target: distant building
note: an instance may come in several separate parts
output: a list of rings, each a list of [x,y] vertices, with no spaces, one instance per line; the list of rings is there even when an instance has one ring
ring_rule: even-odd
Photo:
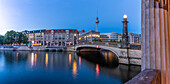
[[[114,41],[118,41],[118,33],[117,32],[114,32],[110,33],[101,33],[100,36],[102,41],[112,41],[110,40]]]
[[[80,34],[79,37],[79,42],[91,42],[95,39],[100,39],[100,32],[96,32],[92,30],[88,31],[85,32]]]
[[[118,34],[118,42],[122,41],[122,34]]]
[[[132,44],[141,44],[141,34],[138,34],[129,32],[128,36],[129,34],[129,43]]]
[[[25,33],[27,36],[28,37],[29,45],[36,45],[34,46],[38,45],[41,46],[39,45],[48,46],[61,46],[72,45],[78,43],[78,38],[79,34],[77,30],[75,29],[53,29],[49,30],[40,30],[26,31],[28,30],[22,32]]]

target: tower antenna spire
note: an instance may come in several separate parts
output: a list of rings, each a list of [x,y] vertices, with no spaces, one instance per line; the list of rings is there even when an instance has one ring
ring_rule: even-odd
[[[98,22],[99,24],[98,15],[98,7],[97,9],[97,13],[96,24],[96,32],[98,32]]]

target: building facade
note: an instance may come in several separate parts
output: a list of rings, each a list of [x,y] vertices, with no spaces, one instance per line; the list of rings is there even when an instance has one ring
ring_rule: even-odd
[[[96,32],[92,30],[88,31],[85,32],[80,34],[79,37],[79,42],[91,42],[95,39],[100,39],[100,32]]]
[[[117,32],[113,32],[111,33],[101,33],[100,36],[102,41],[118,41],[118,33]]]
[[[129,43],[132,44],[141,44],[141,38],[140,34],[133,33],[129,32]]]
[[[76,29],[53,29],[49,30],[41,30],[27,31],[23,31],[23,33],[25,33],[27,35],[29,43],[29,45],[34,46],[64,46],[77,44],[78,42],[79,33],[78,32]]]

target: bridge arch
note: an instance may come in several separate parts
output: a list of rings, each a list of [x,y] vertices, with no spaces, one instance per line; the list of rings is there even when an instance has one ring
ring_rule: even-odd
[[[75,47],[76,51],[77,51],[82,48],[95,48],[99,50],[102,49],[108,50],[114,53],[118,58],[119,60],[120,54],[120,49],[118,48],[116,48],[105,46],[91,45],[80,45]]]

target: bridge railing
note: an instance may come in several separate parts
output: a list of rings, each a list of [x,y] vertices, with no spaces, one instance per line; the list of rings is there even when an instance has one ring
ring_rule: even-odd
[[[99,45],[112,47],[119,47],[120,43],[107,42],[79,42],[79,45]]]
[[[120,48],[121,47],[121,43],[113,42],[79,42],[78,46],[79,45],[99,45],[113,47]],[[129,49],[141,50],[141,45],[137,44],[130,44],[130,48]]]

